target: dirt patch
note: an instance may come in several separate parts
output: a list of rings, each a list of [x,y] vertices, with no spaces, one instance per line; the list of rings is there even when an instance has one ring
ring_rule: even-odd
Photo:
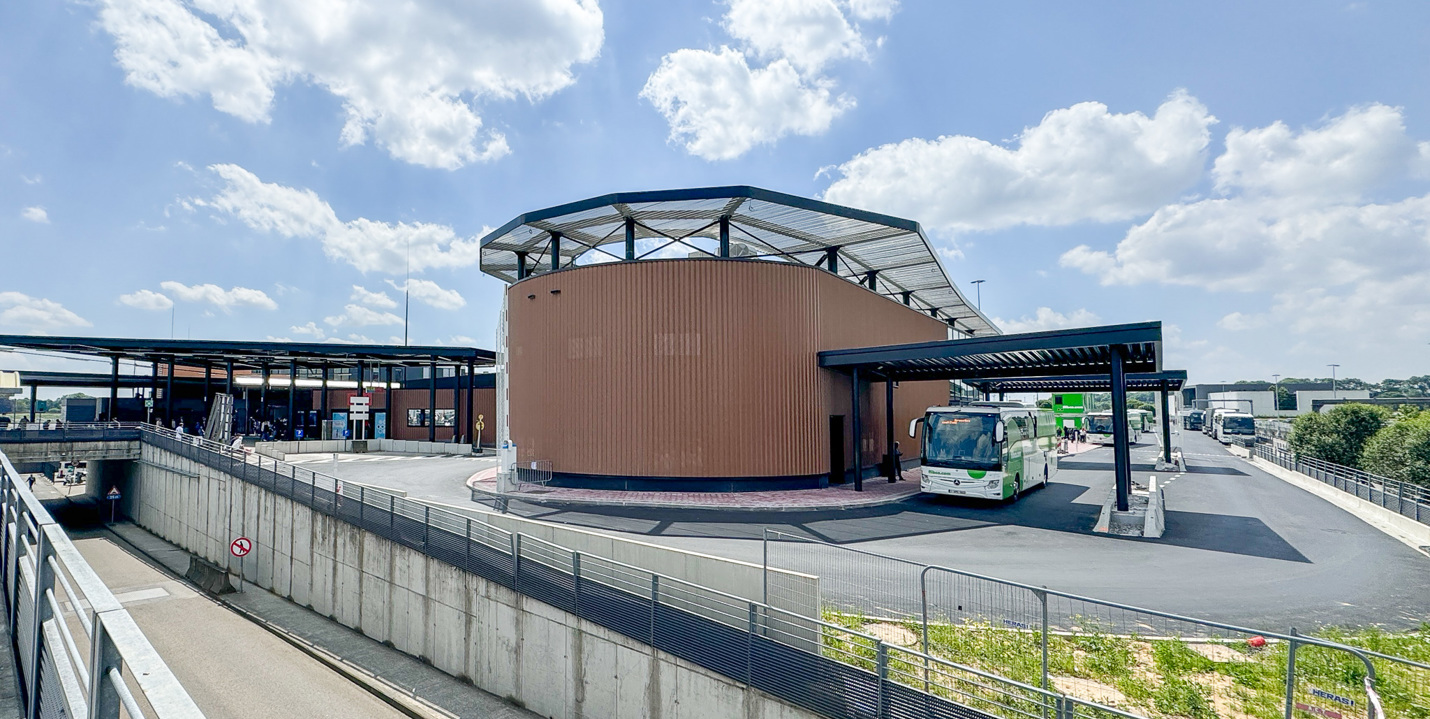
[[[1253,715],[1243,712],[1243,700],[1238,696],[1237,688],[1233,680],[1229,676],[1213,673],[1204,673],[1196,676],[1194,681],[1208,690],[1214,711],[1220,719],[1254,719]]]
[[[872,623],[864,626],[861,631],[878,639],[885,643],[905,647],[917,647],[920,642],[919,636],[906,627],[897,624],[881,623]]]
[[[1089,679],[1052,675],[1050,679],[1053,686],[1057,691],[1083,700],[1114,707],[1125,705],[1127,699],[1117,688]]]
[[[1240,662],[1250,660],[1246,655],[1229,646],[1218,644],[1188,643],[1188,647],[1210,660],[1217,662]]]

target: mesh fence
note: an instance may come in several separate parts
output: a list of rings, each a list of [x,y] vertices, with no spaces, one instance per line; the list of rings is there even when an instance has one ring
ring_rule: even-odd
[[[928,566],[768,530],[765,551],[768,568],[815,573],[821,577],[821,616],[826,621],[881,639],[895,655],[919,654],[929,666],[912,666],[904,660],[887,664],[893,681],[906,684],[927,683],[926,692],[976,707],[998,704],[1000,716],[1062,712],[1064,716],[1102,717],[1116,715],[1286,717],[1292,711],[1323,717],[1382,716],[1430,717],[1430,666],[1411,658],[1430,654],[1430,629],[1408,635],[1335,633],[1320,638],[1276,634],[1083,597],[942,567]],[[998,676],[997,692],[980,684]],[[938,668],[938,662],[950,662],[958,669]]]

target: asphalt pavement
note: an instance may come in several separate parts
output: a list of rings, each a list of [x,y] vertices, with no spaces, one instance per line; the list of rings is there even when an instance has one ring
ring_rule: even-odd
[[[1167,531],[1161,540],[1110,536],[1091,532],[1112,482],[1112,452],[1106,447],[1064,459],[1055,480],[1010,504],[920,495],[903,502],[865,509],[775,513],[618,508],[563,510],[514,503],[512,510],[525,516],[608,531],[646,541],[755,562],[762,561],[764,528],[926,564],[935,564],[1122,603],[1270,630],[1309,629],[1329,625],[1413,627],[1430,617],[1430,556],[1392,539],[1352,515],[1257,468],[1200,433],[1182,433],[1189,470],[1181,475],[1151,471],[1158,449],[1144,444],[1132,448],[1135,478],[1144,484],[1151,474],[1167,484]],[[416,460],[338,462],[337,473],[345,478],[407,490],[414,497],[473,507],[461,481],[493,460],[427,458]],[[853,583],[889,583],[882,591],[907,597],[910,588],[871,577],[868,562],[839,562],[790,551],[773,551],[774,563]]]

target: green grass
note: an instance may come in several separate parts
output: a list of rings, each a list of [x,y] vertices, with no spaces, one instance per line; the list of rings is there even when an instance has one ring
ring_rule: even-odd
[[[1276,641],[1258,649],[1239,642],[1226,642],[1214,659],[1193,648],[1193,643],[1175,639],[1147,640],[1103,631],[1086,622],[1077,635],[1053,634],[1048,645],[1048,668],[1055,687],[1071,695],[1156,719],[1283,719],[1287,646]],[[1043,654],[1040,632],[969,623],[929,625],[928,652],[935,657],[1034,686],[1041,686]],[[1303,645],[1297,649],[1297,702],[1339,712],[1347,719],[1364,716],[1366,666],[1359,658],[1345,651]],[[1430,671],[1376,659],[1377,689],[1387,716],[1399,719],[1430,719]],[[1415,632],[1393,634],[1377,630],[1324,630],[1322,638],[1430,665],[1430,623]],[[1016,701],[953,670],[935,673],[934,692],[995,714],[1012,715],[1005,705]],[[824,642],[828,656],[874,670],[876,643],[832,629],[826,630]],[[895,625],[921,638],[922,626],[916,621],[875,620],[859,615],[825,611],[825,621],[855,631],[888,630],[874,625]],[[922,667],[898,665],[891,673],[893,680],[921,685]],[[1354,708],[1340,704],[1324,694],[1352,699]],[[890,650],[891,666],[906,653]],[[1311,713],[1295,711],[1296,719],[1315,719]],[[1037,702],[1036,692],[1024,692],[1027,701]]]

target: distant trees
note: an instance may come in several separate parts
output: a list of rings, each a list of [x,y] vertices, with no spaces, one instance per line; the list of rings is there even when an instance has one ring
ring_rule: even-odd
[[[1360,468],[1361,456],[1368,441],[1391,421],[1391,412],[1384,407],[1361,404],[1341,404],[1324,413],[1312,413],[1299,416],[1293,422],[1290,444],[1292,449],[1298,456],[1315,458],[1349,467]]]
[[[1430,486],[1430,411],[1420,411],[1406,404],[1394,413],[1384,407],[1360,404],[1335,405],[1329,412],[1303,415],[1294,420],[1289,443],[1298,457],[1309,457],[1359,469],[1392,479]]]

